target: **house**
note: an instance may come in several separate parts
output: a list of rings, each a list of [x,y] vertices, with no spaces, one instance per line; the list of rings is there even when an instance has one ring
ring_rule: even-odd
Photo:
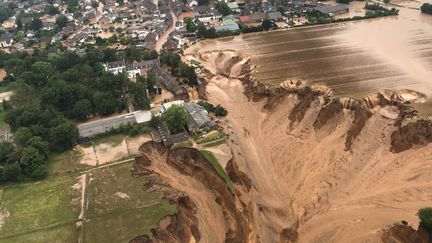
[[[189,140],[188,136],[186,132],[176,133],[178,134],[172,134],[162,121],[158,125],[157,130],[152,130],[150,133],[153,140],[153,141],[158,142],[163,142],[165,146],[170,146],[176,143],[179,143],[184,142]]]
[[[263,21],[263,20],[267,18],[267,14],[266,14],[263,12],[256,12],[251,15],[251,19],[252,23],[259,23]]]
[[[217,14],[212,13],[210,14],[202,14],[195,16],[199,19],[198,20],[205,23],[222,18],[222,15],[217,13]]]
[[[6,32],[0,35],[0,47],[4,48],[6,47],[10,47],[12,45],[13,41],[11,34],[8,32]]]
[[[115,20],[110,17],[111,16],[105,15],[98,19],[97,23],[101,25],[105,25],[110,24]]]
[[[349,5],[345,4],[337,4],[335,5],[326,5],[313,8],[313,10],[317,11],[323,14],[335,15],[347,13],[349,12]]]
[[[189,7],[198,6],[198,1],[196,0],[187,0],[187,4]]]
[[[227,3],[228,6],[232,12],[240,12],[240,9],[237,3],[235,2],[231,2]]]
[[[178,18],[179,21],[183,23],[185,18],[189,18],[193,19],[195,17],[195,13],[191,12],[183,12]]]
[[[42,29],[45,30],[53,30],[55,28],[55,24],[50,22],[43,22]]]
[[[187,112],[188,116],[188,128],[189,132],[193,133],[197,133],[202,131],[206,128],[210,128],[215,126],[215,122],[210,118],[208,112],[201,106],[195,103],[184,103],[184,107]]]
[[[124,60],[120,61],[118,61],[108,62],[104,64],[103,65],[105,69],[105,71],[110,72],[114,74],[118,74],[126,70],[126,66]]]
[[[119,127],[123,125],[132,124],[144,124],[150,122],[152,115],[150,111],[144,110],[145,111],[140,110],[126,114],[119,115],[95,121],[84,123],[78,125],[79,135],[80,139],[87,139],[106,132]]]
[[[252,20],[250,15],[245,15],[247,16],[240,16],[239,18],[240,22],[244,24],[248,24],[252,23]]]
[[[137,77],[138,75],[142,75],[146,73],[147,71],[152,69],[160,64],[158,59],[154,59],[152,60],[147,60],[139,62],[133,63],[127,67],[127,73],[129,78]]]
[[[167,89],[175,95],[180,95],[184,93],[184,91],[182,88],[174,78],[169,73],[158,67],[155,68],[157,79],[157,80],[165,86],[166,88]]]
[[[240,29],[238,24],[233,20],[235,19],[229,18],[224,18],[222,24],[219,26],[214,27],[216,31],[216,32],[227,31],[238,31]]]
[[[268,11],[267,16],[269,20],[277,21],[282,20],[282,14],[278,11],[274,11],[273,12],[269,12]]]

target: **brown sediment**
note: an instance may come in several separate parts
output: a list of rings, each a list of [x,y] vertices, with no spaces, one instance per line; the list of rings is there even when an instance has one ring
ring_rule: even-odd
[[[202,91],[211,103],[221,104],[230,112],[221,125],[229,136],[228,143],[232,150],[234,164],[228,164],[226,169],[236,185],[236,193],[249,210],[257,241],[266,242],[338,242],[381,241],[381,230],[396,220],[404,219],[413,224],[419,223],[416,214],[418,209],[428,204],[432,195],[432,183],[429,179],[432,175],[432,166],[427,161],[432,158],[431,145],[426,143],[429,139],[414,139],[429,130],[423,128],[409,135],[405,132],[398,132],[413,138],[413,144],[424,144],[415,150],[401,150],[398,154],[393,148],[394,134],[400,129],[402,120],[416,114],[410,107],[410,103],[423,99],[421,93],[405,90],[399,91],[381,90],[362,99],[338,97],[327,87],[298,80],[286,81],[277,86],[265,85],[254,81],[250,72],[253,68],[246,59],[242,61],[232,52],[207,52],[202,55],[193,54],[185,57],[198,59],[211,72],[207,77],[206,89]],[[251,187],[241,179],[235,170],[242,171],[250,181]],[[223,72],[218,72],[218,68],[223,68]]]
[[[154,175],[155,179],[148,183],[147,187],[159,190],[164,193],[165,197],[178,206],[178,213],[167,217],[159,223],[158,227],[152,230],[152,239],[148,236],[140,236],[134,239],[133,242],[196,242],[200,241],[207,242],[248,242],[251,231],[247,213],[238,202],[236,195],[229,190],[224,180],[198,150],[189,148],[175,149],[169,149],[160,144],[152,142],[147,142],[140,147],[141,156],[136,158],[133,170],[133,175]]]
[[[428,243],[432,242],[430,235],[422,224],[420,224],[417,230],[410,226],[402,224],[396,224],[383,231],[382,240],[385,243],[405,243],[409,242],[416,243]]]

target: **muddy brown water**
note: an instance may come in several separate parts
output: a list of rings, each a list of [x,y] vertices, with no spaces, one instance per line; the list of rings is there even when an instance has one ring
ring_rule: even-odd
[[[408,88],[424,93],[430,97],[432,96],[432,16],[421,14],[419,10],[401,8],[399,16],[308,27],[267,33],[257,33],[209,41],[201,43],[203,49],[225,49],[238,50],[252,57],[252,63],[256,65],[254,76],[260,81],[266,83],[277,83],[288,79],[301,79],[328,85],[339,95],[361,98],[381,88],[398,89]]]

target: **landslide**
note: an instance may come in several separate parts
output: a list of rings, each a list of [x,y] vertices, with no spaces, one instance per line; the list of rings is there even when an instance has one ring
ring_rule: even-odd
[[[161,191],[171,202],[178,204],[178,212],[162,220],[156,228],[152,230],[152,237],[145,235],[136,237],[132,242],[249,242],[249,236],[252,230],[248,220],[248,212],[239,204],[235,194],[229,190],[223,178],[218,174],[209,161],[196,149],[187,148],[169,149],[158,143],[152,142],[147,142],[140,147],[141,155],[136,158],[133,169],[133,175],[152,175],[153,179],[147,185],[148,189]]]
[[[381,90],[360,100],[334,96],[332,91],[325,86],[297,80],[289,80],[277,86],[266,86],[253,80],[253,66],[248,58],[231,51],[194,52],[186,54],[186,59],[199,61],[208,71],[204,95],[211,103],[220,104],[229,110],[228,117],[220,122],[229,138],[228,142],[234,155],[235,166],[228,164],[228,172],[235,168],[242,172],[242,177],[231,176],[238,190],[242,189],[242,197],[248,197],[252,224],[259,242],[285,242],[289,241],[310,242],[382,242],[382,231],[397,220],[405,220],[413,225],[418,224],[416,213],[419,208],[429,205],[432,197],[432,146],[430,138],[430,122],[417,121],[401,127],[402,120],[416,115],[409,104],[425,97],[421,94],[410,90],[397,91]]]

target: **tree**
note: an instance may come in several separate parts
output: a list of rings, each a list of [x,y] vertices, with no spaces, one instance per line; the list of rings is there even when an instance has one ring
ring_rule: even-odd
[[[38,86],[42,86],[46,84],[48,80],[54,73],[54,69],[52,65],[50,63],[42,61],[37,61],[32,65],[31,69],[33,76],[33,85]]]
[[[109,93],[103,92],[95,92],[93,100],[94,98],[95,110],[96,112],[103,116],[109,115],[117,111],[117,101],[113,95]]]
[[[146,110],[150,108],[150,101],[147,95],[147,93],[146,84],[142,82],[130,82],[128,88],[131,95],[133,99],[135,106],[139,108],[140,109],[146,109]]]
[[[44,141],[41,137],[37,136],[33,136],[35,137],[32,137],[26,141],[25,146],[29,146],[37,149],[42,153],[47,160],[49,152],[48,142]]]
[[[215,7],[218,12],[224,16],[231,14],[230,13],[230,9],[227,4],[223,1],[220,1],[216,3]]]
[[[225,117],[228,113],[226,109],[219,104],[215,107],[214,112],[216,116],[220,116]]]
[[[14,135],[15,139],[15,142],[22,146],[24,146],[29,139],[33,137],[33,135],[30,128],[26,127],[19,127],[15,133]]]
[[[61,14],[58,18],[57,16],[56,23],[57,27],[60,31],[61,30],[65,27],[68,22],[68,18],[66,16],[62,15]]]
[[[209,0],[198,0],[198,4],[199,6],[206,5],[209,3]]]
[[[52,5],[48,5],[46,8],[46,12],[50,15],[52,16],[56,15],[60,13],[58,9]]]
[[[87,99],[82,99],[75,103],[72,112],[72,116],[77,119],[80,120],[84,120],[93,113],[92,108],[91,102]]]
[[[262,28],[265,30],[269,30],[269,29],[274,27],[274,23],[267,19],[264,19],[262,23]]]
[[[15,148],[13,144],[9,142],[0,142],[0,165],[5,164],[11,156],[15,151]]]
[[[22,107],[30,105],[33,103],[34,94],[34,90],[28,85],[22,81],[21,82],[20,80],[15,82],[10,85],[10,89],[14,92],[10,99],[11,102],[13,106],[18,107]]]
[[[187,125],[187,114],[183,106],[179,105],[173,105],[165,111],[162,115],[162,119],[171,133],[175,134],[183,131],[185,126]]]
[[[41,20],[37,18],[33,18],[32,22],[31,23],[31,29],[36,31],[42,28],[42,22]]]
[[[20,176],[22,174],[20,165],[16,162],[12,162],[14,163],[10,163],[3,166],[1,175],[1,179],[4,181],[18,181]]]
[[[432,4],[428,3],[424,3],[421,7],[421,12],[427,14],[432,14]]]
[[[91,4],[92,8],[93,8],[97,9],[99,5],[99,2],[95,1],[94,0]]]
[[[20,160],[20,164],[24,174],[29,175],[38,167],[43,164],[47,162],[43,154],[36,148],[29,146],[30,147],[25,147],[22,151],[22,155]]]
[[[430,231],[428,232],[432,232],[432,207],[427,207],[419,210],[417,214],[420,220],[421,224],[422,224]]]
[[[4,22],[6,20],[11,16],[12,16],[14,12],[10,9],[3,6],[1,6],[0,9],[0,24]]]
[[[336,2],[343,4],[348,4],[353,0],[336,0]]]
[[[49,132],[49,137],[50,143],[53,148],[58,151],[63,151],[70,148],[75,144],[76,144],[79,137],[78,129],[77,128],[73,123],[69,122],[65,122],[63,123],[50,129]]]

